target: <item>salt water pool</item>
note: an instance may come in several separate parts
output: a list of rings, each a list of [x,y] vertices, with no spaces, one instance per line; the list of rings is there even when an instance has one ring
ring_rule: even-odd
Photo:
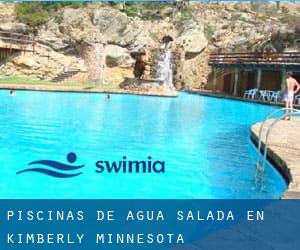
[[[263,189],[255,186],[255,167],[256,151],[250,140],[249,129],[251,125],[263,119],[276,107],[181,93],[178,98],[166,98],[125,95],[111,95],[111,100],[105,102],[103,94],[59,93],[17,91],[15,96],[10,97],[9,92],[2,90],[0,94],[0,166],[0,198],[279,198],[286,187],[286,183],[280,175],[271,165],[267,166],[263,179]],[[165,173],[96,173],[95,162],[100,161],[120,161],[124,155],[129,160],[144,161],[150,155],[152,159],[165,162]],[[83,174],[70,178],[58,178],[37,172],[26,172],[16,175],[18,171],[29,168],[28,163],[40,160],[50,160],[68,164],[75,159],[66,160],[66,155],[73,151],[77,156],[77,161],[72,164],[85,166],[72,172]],[[34,165],[36,169],[44,166]]]

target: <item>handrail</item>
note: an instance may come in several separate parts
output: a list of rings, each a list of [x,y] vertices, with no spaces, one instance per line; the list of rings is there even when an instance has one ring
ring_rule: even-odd
[[[25,43],[25,41],[27,45],[28,44],[32,43],[32,40],[27,40],[15,38],[4,37],[0,36],[0,40],[4,40],[13,41],[21,42],[21,41]]]
[[[2,41],[1,47],[3,48],[7,48],[16,50],[25,51],[33,51],[34,53],[36,42],[33,36],[25,35],[21,33],[17,33],[4,31],[0,31],[0,41]],[[32,46],[32,48],[28,48],[28,46]]]
[[[0,31],[0,34],[7,34],[12,35],[10,34],[15,35],[21,35],[22,36],[31,38],[31,36],[30,35],[26,35],[21,33],[10,32],[6,31]]]
[[[260,127],[259,134],[259,139],[258,146],[257,157],[256,166],[261,168],[262,171],[264,169],[267,153],[268,142],[268,138],[272,129],[278,121],[279,121],[288,115],[290,116],[293,115],[300,115],[300,110],[292,108],[280,108],[282,109],[278,109],[272,112],[267,116],[263,122]],[[266,133],[266,137],[264,151],[263,157],[264,155],[264,160],[262,165],[259,165],[260,154],[261,150],[262,142],[262,132],[265,125],[268,120],[269,119],[273,116],[278,113],[283,112],[283,111],[286,112],[291,111],[287,114],[281,115],[279,118],[275,119],[269,127]]]
[[[266,134],[266,138],[264,152],[264,159],[262,167],[262,169],[264,169],[267,155],[268,147],[268,141],[270,133],[273,128],[280,120],[286,116],[286,115],[287,114],[283,115],[279,118],[273,121],[269,128],[268,129],[267,133]],[[289,116],[294,115],[300,115],[300,111],[298,109],[297,111],[293,111],[288,114]]]

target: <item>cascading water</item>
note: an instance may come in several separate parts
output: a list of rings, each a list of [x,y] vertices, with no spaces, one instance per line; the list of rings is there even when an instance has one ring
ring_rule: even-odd
[[[172,59],[172,53],[170,49],[167,45],[163,48],[163,50],[160,61],[158,63],[158,69],[157,73],[158,75],[158,79],[163,81],[165,85],[168,90],[175,90],[173,83],[173,78]]]

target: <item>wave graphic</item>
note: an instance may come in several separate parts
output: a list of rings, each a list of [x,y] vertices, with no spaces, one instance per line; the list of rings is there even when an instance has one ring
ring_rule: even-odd
[[[38,161],[35,161],[28,164],[29,165],[35,165],[37,164],[44,165],[60,170],[64,170],[69,171],[79,169],[83,167],[84,167],[84,165],[74,166],[69,165],[55,161],[47,160],[42,160]]]
[[[82,172],[81,172],[74,174],[66,174],[50,170],[42,168],[28,168],[30,169],[25,169],[17,172],[17,174],[19,174],[27,172],[36,172],[48,175],[53,177],[60,178],[68,178],[77,176],[82,174]]]
[[[82,174],[82,172],[74,173],[70,173],[70,171],[81,169],[85,166],[83,165],[74,166],[55,161],[49,160],[37,160],[39,161],[35,161],[28,164],[29,166],[34,165],[44,165],[44,166],[52,168],[52,169],[45,168],[39,167],[41,168],[29,168],[21,170],[16,173],[17,175],[20,174],[28,172],[36,172],[50,176],[58,178],[68,178],[77,176]],[[76,161],[77,157],[75,153],[69,153],[67,156],[67,160],[69,163],[73,163]]]

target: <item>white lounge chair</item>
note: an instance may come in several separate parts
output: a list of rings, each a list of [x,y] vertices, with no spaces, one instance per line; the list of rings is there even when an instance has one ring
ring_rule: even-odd
[[[264,90],[260,90],[259,93],[259,99],[263,101],[269,101],[270,100],[270,96],[268,92],[269,91]]]
[[[244,98],[247,99],[255,99],[258,89],[249,89],[251,90],[246,90],[244,94]]]
[[[295,104],[300,105],[300,95],[296,95],[298,96],[295,96]]]
[[[244,93],[243,99],[244,97],[246,100],[249,96],[249,94],[251,90],[246,90]]]
[[[271,92],[270,101],[273,101],[277,103],[280,101],[281,97],[281,91],[273,91]]]

